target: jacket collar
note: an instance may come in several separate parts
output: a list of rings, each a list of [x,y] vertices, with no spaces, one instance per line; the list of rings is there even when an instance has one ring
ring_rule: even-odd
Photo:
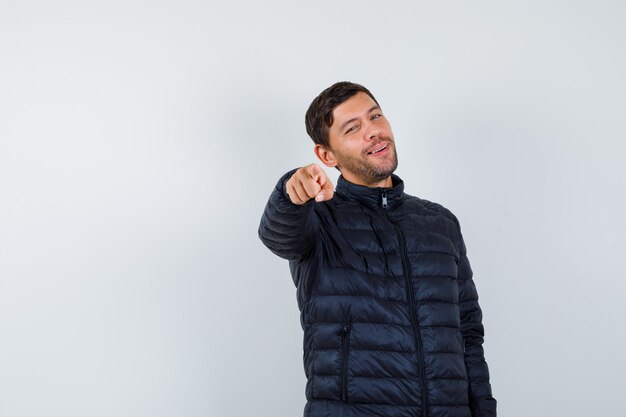
[[[343,176],[339,176],[336,188],[336,192],[349,200],[354,200],[372,208],[383,208],[386,198],[386,203],[387,207],[393,207],[404,197],[404,184],[401,178],[392,173],[392,188],[376,187],[369,187],[355,184],[348,181]]]

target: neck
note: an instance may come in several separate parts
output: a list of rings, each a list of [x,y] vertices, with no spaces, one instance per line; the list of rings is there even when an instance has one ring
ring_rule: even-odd
[[[346,180],[354,184],[368,187],[373,188],[392,188],[393,184],[391,176],[389,176],[381,180],[370,182],[365,181],[360,178],[351,176],[351,175],[347,176],[342,174]]]

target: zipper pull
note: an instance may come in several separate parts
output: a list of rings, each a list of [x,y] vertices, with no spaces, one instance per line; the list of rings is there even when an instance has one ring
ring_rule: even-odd
[[[388,206],[387,195],[387,191],[382,191],[382,206],[383,208],[387,208]]]

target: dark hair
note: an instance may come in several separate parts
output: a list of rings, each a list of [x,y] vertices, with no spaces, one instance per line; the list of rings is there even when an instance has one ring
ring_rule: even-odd
[[[363,92],[373,99],[378,106],[377,101],[370,91],[362,85],[346,81],[342,81],[334,84],[323,91],[313,100],[308,109],[305,116],[306,131],[314,143],[329,147],[329,141],[328,131],[333,122],[333,110],[339,105],[358,93]]]

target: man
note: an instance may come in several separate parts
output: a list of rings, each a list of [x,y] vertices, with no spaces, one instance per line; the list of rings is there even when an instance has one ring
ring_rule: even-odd
[[[288,172],[278,182],[269,199],[260,223],[259,235],[264,244],[277,255],[288,260],[295,285],[304,333],[304,364],[307,379],[305,417],[471,417],[496,417],[496,400],[492,397],[487,364],[484,359],[482,315],[459,223],[451,212],[439,204],[405,194],[402,180],[393,173],[397,166],[396,148],[391,128],[374,96],[362,85],[341,81],[324,90],[311,104],[306,114],[306,129],[315,143],[314,152],[325,166],[338,168],[341,173],[336,189],[320,166],[313,164]]]

